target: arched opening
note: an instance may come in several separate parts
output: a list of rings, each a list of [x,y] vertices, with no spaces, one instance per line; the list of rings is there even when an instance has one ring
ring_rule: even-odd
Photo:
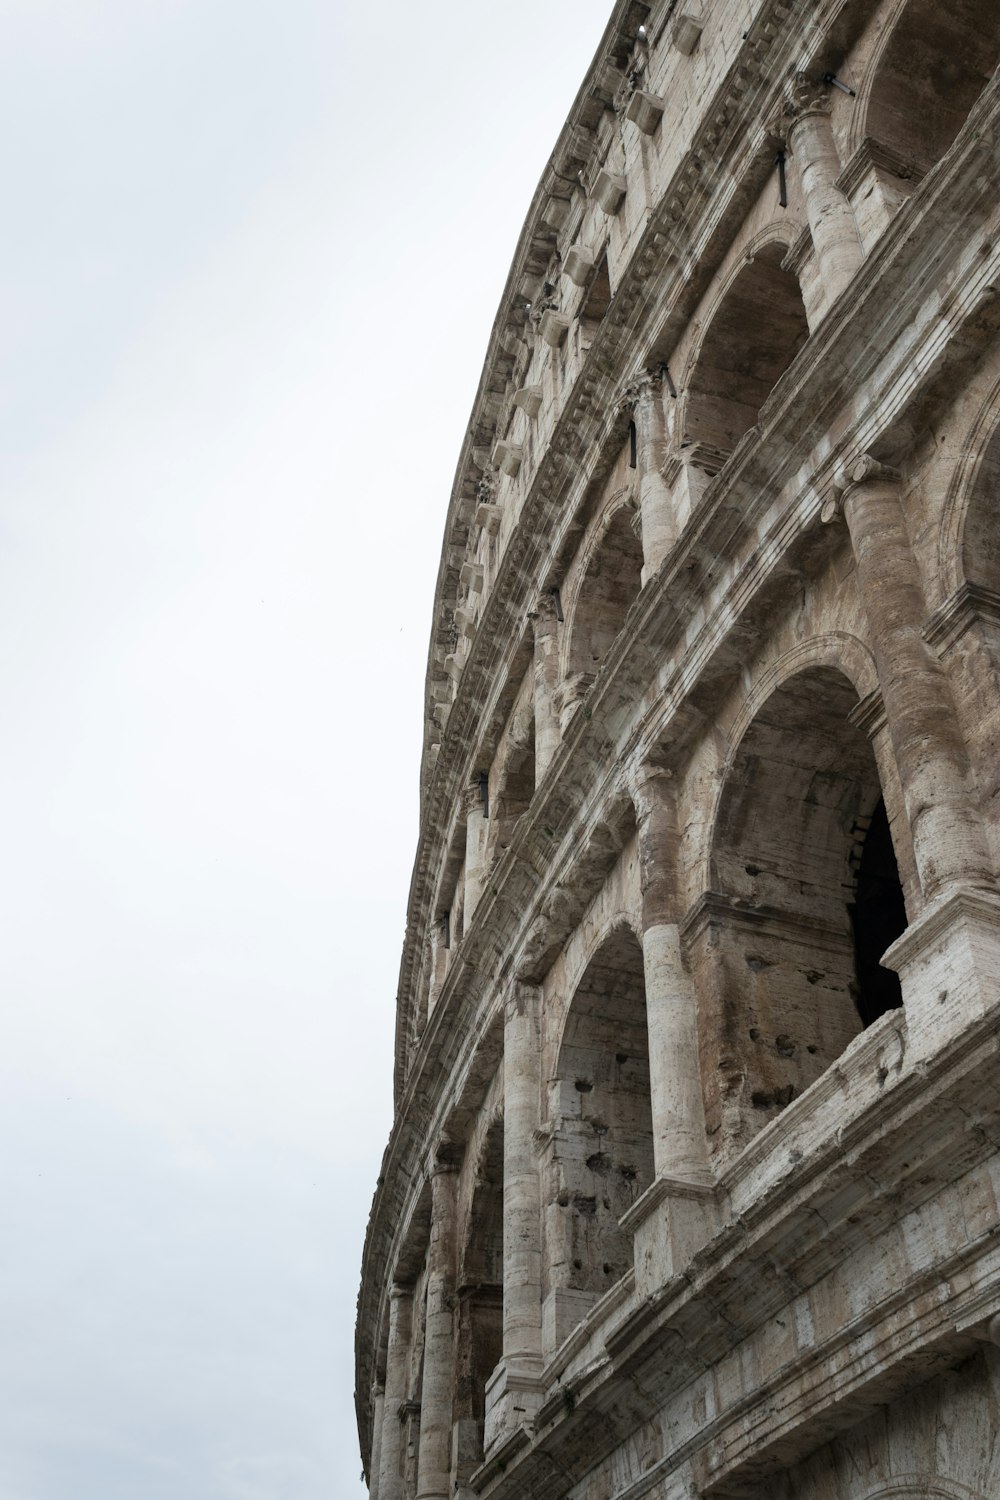
[[[535,759],[535,729],[533,712],[527,707],[514,717],[507,734],[502,756],[498,756],[491,774],[486,864],[488,870],[501,857],[509,845],[518,822],[529,807],[534,793],[536,776]]]
[[[761,407],[808,337],[808,325],[798,280],[780,265],[788,249],[783,243],[764,247],[737,275],[708,326],[689,381],[683,446],[698,446],[706,465],[719,468],[746,432],[756,423]]]
[[[485,1387],[502,1354],[503,1238],[503,1165],[504,1135],[502,1118],[495,1119],[488,1129],[474,1184],[458,1290],[458,1322],[455,1406],[456,1433],[455,1454],[457,1483],[463,1484],[484,1458]]]
[[[577,594],[573,611],[567,669],[569,675],[584,674],[592,678],[621,629],[629,609],[641,589],[642,553],[641,543],[632,526],[633,510],[622,504],[613,514],[599,545],[592,556]]]
[[[904,10],[881,57],[871,86],[866,122],[866,134],[918,169],[918,174],[929,170],[948,150],[1000,60],[1000,9],[974,0],[951,0],[944,6],[937,0],[911,0]]]
[[[745,1142],[815,1080],[863,1028],[902,1003],[898,977],[878,964],[880,957],[906,926],[905,907],[875,759],[868,739],[849,717],[858,700],[851,683],[832,668],[814,668],[787,681],[767,700],[744,735],[729,767],[717,815],[712,856],[713,891],[703,902],[691,929],[692,961],[700,996],[699,1024],[708,1126],[716,1147],[729,1151]]]
[[[653,1151],[645,993],[641,945],[629,928],[615,929],[592,959],[572,999],[562,1036],[554,1084],[554,1114],[559,1121],[552,1145],[557,1184],[548,1224],[547,1271],[556,1306],[556,1340],[561,1341],[590,1306],[632,1266],[632,1242],[619,1226],[619,1220],[653,1179]]]

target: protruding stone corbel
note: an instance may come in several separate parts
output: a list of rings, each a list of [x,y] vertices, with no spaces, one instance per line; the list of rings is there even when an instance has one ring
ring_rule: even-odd
[[[606,168],[601,168],[596,175],[592,190],[592,196],[602,210],[609,215],[617,214],[623,203],[626,193],[626,182],[624,177]]]
[[[501,441],[495,445],[492,456],[494,464],[509,477],[513,478],[517,476],[523,460],[523,445]]]
[[[542,386],[538,383],[526,386],[521,387],[514,392],[512,399],[514,404],[524,411],[530,419],[535,419],[541,407],[543,396]]]
[[[569,250],[563,262],[562,270],[572,283],[581,288],[585,286],[593,270],[595,262],[593,253],[583,245],[575,244]]]
[[[701,20],[689,13],[682,12],[675,20],[671,32],[671,45],[685,56],[690,56],[698,44],[703,28]]]
[[[460,572],[460,581],[470,593],[477,593],[482,590],[484,575],[483,565],[469,561],[465,561],[462,566]]]
[[[499,530],[501,515],[500,507],[494,503],[481,501],[477,506],[475,517],[476,524],[490,537],[495,536]]]
[[[636,88],[625,110],[625,118],[635,125],[643,134],[652,135],[657,128],[664,112],[665,104],[661,97],[645,90]]]
[[[571,323],[569,316],[552,308],[548,308],[543,312],[539,321],[539,332],[543,340],[552,348],[558,348],[565,342]]]

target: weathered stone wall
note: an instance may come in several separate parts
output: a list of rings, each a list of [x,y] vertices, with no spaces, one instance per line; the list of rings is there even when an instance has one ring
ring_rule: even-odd
[[[807,1500],[983,1500],[1000,1492],[995,1434],[1000,1312],[1000,891],[1000,294],[1000,11],[983,0],[655,0],[621,0],[533,200],[499,310],[449,508],[429,658],[420,826],[398,1000],[395,1119],[369,1227],[358,1312],[358,1416],[366,1473],[377,1500],[803,1497]]]

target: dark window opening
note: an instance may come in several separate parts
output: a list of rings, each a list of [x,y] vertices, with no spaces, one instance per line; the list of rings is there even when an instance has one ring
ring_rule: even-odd
[[[637,465],[637,431],[635,421],[629,422],[629,467],[634,469]]]
[[[855,902],[850,908],[855,950],[857,982],[856,1004],[863,1026],[868,1027],[887,1011],[901,1006],[903,1002],[898,974],[880,965],[881,956],[907,927],[905,907],[884,799],[879,798],[862,848],[857,877]]]

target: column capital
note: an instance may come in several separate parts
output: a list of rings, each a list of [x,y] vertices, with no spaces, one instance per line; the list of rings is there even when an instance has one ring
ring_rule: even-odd
[[[831,523],[843,511],[845,502],[850,493],[859,486],[873,482],[896,485],[900,482],[899,472],[894,468],[874,458],[871,454],[864,453],[857,456],[837,471],[831,483],[821,509],[821,520],[825,523]]]
[[[535,634],[544,633],[550,630],[558,623],[560,612],[557,602],[558,590],[551,588],[543,591],[538,597],[529,611],[527,617]]]
[[[428,1154],[426,1172],[428,1179],[455,1173],[460,1169],[464,1147],[460,1144],[443,1138],[436,1143]]]
[[[782,116],[785,123],[786,130],[790,132],[798,122],[808,116],[829,115],[831,106],[830,89],[820,81],[812,80],[804,72],[798,71],[786,87],[782,110]]]
[[[618,399],[619,408],[631,412],[640,406],[649,402],[661,394],[664,383],[662,373],[647,369],[633,375],[628,382],[621,388]]]
[[[461,793],[463,810],[467,817],[482,811],[482,793],[480,780],[478,772],[471,781],[464,786]]]
[[[504,996],[503,1005],[503,1015],[505,1026],[522,1018],[532,1009],[538,1006],[542,987],[533,981],[515,975],[511,980]]]
[[[640,821],[652,814],[673,791],[673,771],[668,767],[645,759],[636,761],[626,767],[622,774],[622,782],[633,803],[637,817]]]

